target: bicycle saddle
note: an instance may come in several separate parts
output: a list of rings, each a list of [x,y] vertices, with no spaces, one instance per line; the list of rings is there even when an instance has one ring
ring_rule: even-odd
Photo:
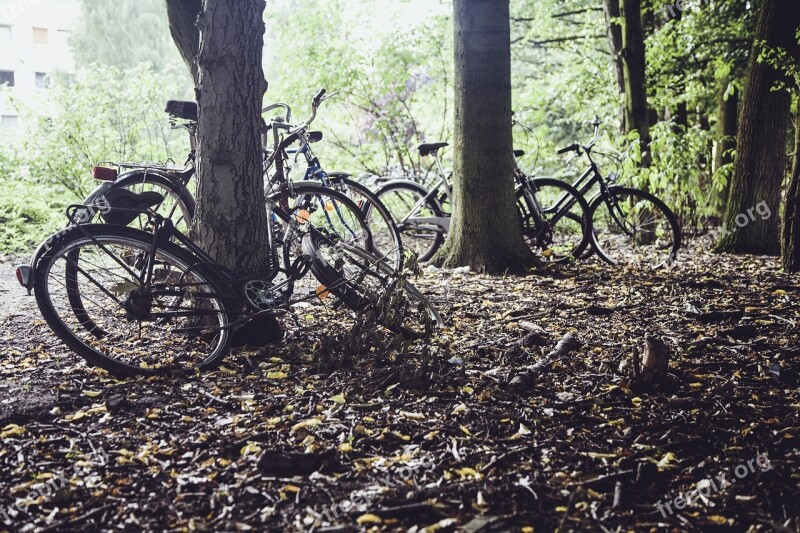
[[[420,156],[426,156],[430,154],[435,152],[444,147],[449,146],[449,143],[443,142],[438,142],[434,143],[424,143],[419,145],[418,148]]]
[[[196,121],[198,120],[198,107],[196,102],[168,100],[165,111],[169,114],[178,118],[187,120]]]
[[[121,188],[113,188],[104,195],[106,203],[111,207],[107,212],[101,212],[101,216],[106,223],[126,226],[139,216],[140,213],[163,202],[164,196],[155,191],[148,191],[140,193],[135,193],[129,190]]]
[[[525,155],[525,151],[523,150],[514,150],[513,152],[514,156],[518,158],[523,156]]]

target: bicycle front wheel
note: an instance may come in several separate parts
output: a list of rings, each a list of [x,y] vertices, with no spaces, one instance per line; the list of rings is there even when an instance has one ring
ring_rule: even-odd
[[[223,358],[229,345],[229,315],[223,294],[208,275],[193,266],[197,261],[188,252],[171,243],[165,243],[152,253],[152,234],[121,226],[89,224],[72,228],[41,257],[36,268],[35,296],[40,310],[47,323],[61,340],[90,364],[120,376],[143,375],[208,368]],[[80,293],[80,305],[76,308],[73,291]]]
[[[676,216],[661,200],[648,192],[637,189],[619,186],[613,186],[608,188],[608,195],[601,194],[591,202],[590,208],[592,223],[592,244],[599,256],[611,265],[620,266],[626,265],[654,269],[667,266],[675,260],[681,243],[681,230]]]
[[[523,237],[536,258],[543,264],[557,264],[569,262],[579,258],[590,242],[591,220],[589,216],[589,206],[581,194],[570,184],[551,178],[529,178],[527,187],[518,188],[516,195],[517,207],[522,221]]]
[[[335,295],[350,309],[360,314],[369,314],[379,324],[410,339],[424,338],[431,335],[435,329],[444,325],[441,317],[430,301],[400,273],[389,266],[385,260],[378,257],[361,247],[344,242],[330,239],[313,230],[303,239],[303,249],[306,256],[311,258],[311,271],[329,292]]]

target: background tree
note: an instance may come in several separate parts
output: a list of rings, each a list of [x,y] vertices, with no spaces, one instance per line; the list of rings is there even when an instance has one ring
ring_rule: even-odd
[[[795,140],[793,168],[786,195],[786,203],[782,228],[782,267],[789,272],[800,272],[800,112],[795,117]]]
[[[510,37],[509,0],[454,0],[455,54],[455,147],[453,219],[448,237],[434,261],[444,267],[470,266],[474,271],[496,273],[508,271],[523,272],[532,264],[533,258],[522,238],[514,197],[513,183]]]
[[[641,163],[643,167],[649,167],[651,162],[650,143],[649,111],[647,101],[646,76],[646,54],[642,21],[642,0],[619,0],[622,25],[622,49],[621,53],[623,69],[625,92],[625,127],[627,132],[637,132],[641,150]]]
[[[795,50],[796,46],[795,35],[800,23],[800,7],[795,0],[763,0],[743,100],[733,173],[724,220],[726,227],[733,230],[722,238],[717,247],[718,251],[776,255],[780,252],[779,229],[780,224],[778,216],[737,228],[736,217],[764,201],[774,215],[778,213],[782,186],[787,168],[787,138],[790,115],[791,96],[786,90],[774,90],[776,85],[787,80],[787,72],[763,60],[760,56],[765,49]]]

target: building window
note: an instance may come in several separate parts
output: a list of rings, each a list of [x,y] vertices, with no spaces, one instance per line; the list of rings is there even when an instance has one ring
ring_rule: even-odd
[[[15,76],[13,71],[4,71],[0,70],[0,85],[7,85],[11,87],[15,87]]]
[[[61,29],[56,31],[55,38],[57,46],[67,47],[69,43],[69,39],[71,35],[71,30],[66,30]]]
[[[44,45],[48,44],[48,30],[45,28],[39,28],[33,27],[33,44],[40,44]]]
[[[18,117],[13,115],[2,115],[0,118],[0,130],[13,130],[11,131],[17,130],[18,126]]]
[[[46,89],[50,88],[50,80],[49,76],[45,73],[39,72],[35,72],[35,84],[37,89]]]
[[[7,25],[0,25],[0,45],[7,44],[11,44],[11,26]]]

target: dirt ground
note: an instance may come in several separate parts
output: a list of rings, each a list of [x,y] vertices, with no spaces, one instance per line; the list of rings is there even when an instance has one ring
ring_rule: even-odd
[[[800,277],[781,274],[773,258],[717,256],[700,252],[687,255],[669,272],[618,271],[593,261],[519,279],[432,271],[418,282],[438,305],[449,326],[433,340],[433,358],[422,361],[413,348],[399,358],[365,348],[360,354],[338,354],[334,337],[349,326],[343,312],[333,321],[311,308],[286,321],[286,343],[254,350],[236,350],[219,370],[190,378],[115,379],[86,365],[51,334],[14,281],[10,266],[0,265],[0,527],[14,531],[112,528],[159,531],[553,531],[676,530],[797,531],[800,520]],[[658,337],[671,349],[670,380],[654,388],[632,382],[626,365],[641,352],[647,337]],[[571,331],[582,344],[541,370],[525,373]],[[527,376],[519,388],[509,384],[519,374]]]

